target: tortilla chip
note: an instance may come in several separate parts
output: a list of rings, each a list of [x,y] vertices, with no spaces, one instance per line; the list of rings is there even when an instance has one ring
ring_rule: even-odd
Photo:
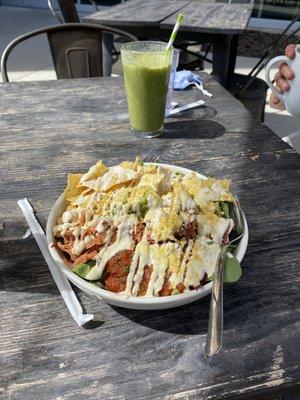
[[[122,167],[123,168],[135,170],[135,166],[134,162],[126,161],[124,161],[119,164],[121,168]]]
[[[194,196],[199,192],[201,185],[202,187],[202,181],[204,180],[200,179],[194,172],[190,174],[184,176],[183,180],[183,184],[184,188],[190,195]]]
[[[85,181],[83,185],[96,191],[107,192],[113,190],[113,191],[121,187],[127,187],[131,182],[137,178],[138,174],[134,170],[128,169],[123,168],[119,166],[114,166],[109,168],[109,169],[104,175],[91,180]],[[116,186],[119,185],[121,186]]]
[[[93,189],[88,188],[84,190],[83,191],[81,194],[81,196],[85,196],[93,193],[94,192]]]
[[[164,178],[164,175],[162,174],[155,174],[147,173],[143,175],[138,185],[139,186],[148,186],[152,188],[157,192],[159,191],[159,188]]]
[[[69,201],[68,199],[75,197],[81,194],[84,189],[80,184],[80,180],[83,175],[81,174],[68,174],[67,183],[67,187],[66,187],[63,195],[66,200]]]
[[[112,192],[124,187],[129,187],[133,181],[134,180],[130,180],[130,181],[121,182],[114,185],[110,187],[106,190],[104,191],[107,192]]]
[[[95,179],[102,176],[103,175],[108,171],[108,169],[104,163],[101,160],[91,167],[87,173],[83,175],[80,181],[84,185],[85,182],[88,181]]]
[[[136,157],[135,161],[134,162],[130,161],[124,161],[118,165],[120,165],[120,167],[127,169],[131,169],[135,171],[138,171],[143,168],[144,163],[143,162],[140,157]]]
[[[78,198],[80,196],[76,196],[74,197],[70,197],[66,199],[68,202],[72,204],[72,203],[76,203],[75,202]]]
[[[143,168],[143,172],[146,174],[156,174],[158,171],[158,166],[152,165],[145,165]]]

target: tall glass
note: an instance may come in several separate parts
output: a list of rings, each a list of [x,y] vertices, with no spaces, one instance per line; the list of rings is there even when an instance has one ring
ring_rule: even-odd
[[[151,41],[142,41],[138,42],[130,42],[121,46],[121,53],[126,93],[131,127],[137,136],[145,138],[153,138],[161,135],[163,131],[165,109],[170,67],[173,55],[171,50],[166,51],[166,43]]]
[[[177,69],[179,63],[179,59],[180,53],[178,49],[173,48],[173,56],[171,65],[170,70],[170,74],[168,86],[168,91],[166,101],[165,117],[169,116],[174,107],[174,104],[176,105],[178,103],[172,103],[174,91],[174,82]]]

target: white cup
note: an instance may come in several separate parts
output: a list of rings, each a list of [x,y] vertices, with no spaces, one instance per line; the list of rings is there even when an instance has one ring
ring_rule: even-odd
[[[284,103],[286,108],[289,113],[295,116],[300,116],[300,45],[298,45],[295,50],[295,58],[292,60],[285,56],[279,56],[274,58],[270,60],[266,67],[265,74],[266,81],[268,85],[277,98],[278,98]],[[273,85],[270,78],[270,70],[274,64],[278,64],[280,62],[285,62],[293,71],[295,76],[293,80],[289,81],[290,89],[284,93],[280,93]]]

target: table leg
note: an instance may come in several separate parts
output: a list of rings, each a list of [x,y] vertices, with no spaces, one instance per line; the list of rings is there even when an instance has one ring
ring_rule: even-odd
[[[231,79],[234,72],[235,65],[237,52],[238,42],[238,35],[218,35],[214,41],[213,46],[213,76],[227,89],[230,85]]]
[[[103,59],[102,63],[103,67],[103,76],[109,76],[111,75],[112,67],[112,60],[113,40],[113,35],[108,33],[103,32],[102,37],[102,53]]]

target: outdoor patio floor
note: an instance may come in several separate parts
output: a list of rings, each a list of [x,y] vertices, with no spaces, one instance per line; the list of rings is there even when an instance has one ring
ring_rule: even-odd
[[[22,81],[43,80],[56,79],[49,49],[46,38],[41,36],[18,46],[12,54],[9,60],[8,66],[9,76],[11,81]],[[15,7],[0,6],[0,55],[11,40],[24,33],[49,25],[55,24],[59,21],[47,10]],[[291,116],[285,111],[272,110],[267,103],[265,111],[265,124],[271,128],[275,133],[282,137],[299,130],[300,120]],[[237,57],[236,73],[248,74],[258,59],[253,58]],[[113,74],[122,74],[122,71],[119,60],[113,67]],[[210,72],[211,68],[209,64],[205,64],[205,71]],[[264,80],[264,70],[258,76]]]

